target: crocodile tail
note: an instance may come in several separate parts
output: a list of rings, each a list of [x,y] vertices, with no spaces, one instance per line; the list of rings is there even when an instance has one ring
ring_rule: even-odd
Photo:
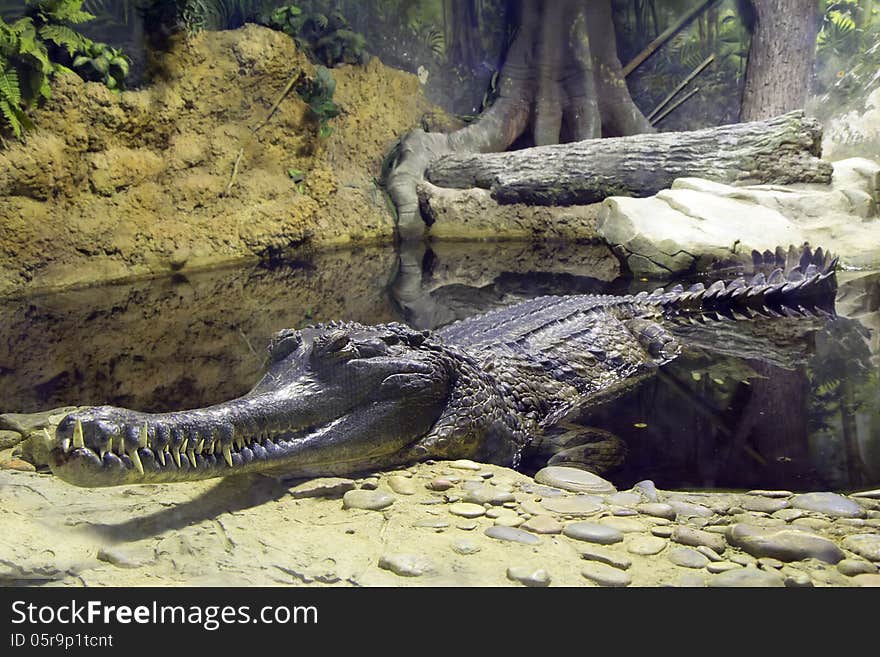
[[[835,275],[838,259],[819,247],[814,251],[807,245],[799,249],[794,247],[761,253],[754,251],[752,255],[753,266],[758,273],[747,277],[741,276],[729,282],[717,281],[707,287],[699,283],[686,290],[680,285],[668,291],[657,290],[647,298],[660,305],[666,318],[696,321],[731,319],[749,319],[757,316],[776,317],[785,316],[834,317],[837,283]]]

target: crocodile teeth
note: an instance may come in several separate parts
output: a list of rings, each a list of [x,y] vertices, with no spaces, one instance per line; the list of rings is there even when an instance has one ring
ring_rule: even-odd
[[[181,446],[177,445],[172,448],[171,454],[178,468],[182,468],[181,461],[180,451],[180,447]]]
[[[223,448],[223,455],[226,462],[229,467],[232,467],[233,465],[231,450],[231,446],[227,443]]]
[[[196,462],[194,450],[191,448],[186,451],[186,454],[190,462],[190,467],[195,467]]]
[[[203,452],[203,448],[205,444],[205,441],[202,437],[202,440],[201,438],[196,446],[195,451],[196,454],[200,454]]]
[[[138,441],[138,446],[142,448],[146,448],[148,443],[148,426],[146,421],[140,429]]]
[[[165,453],[164,449],[160,449],[155,451],[158,460],[163,468],[166,466],[166,462]]]
[[[73,436],[73,448],[80,448],[84,447],[84,441],[82,425],[80,420],[76,420]]]
[[[135,468],[142,475],[144,475],[144,470],[142,462],[138,453],[137,448],[133,448],[127,452],[133,463]]]

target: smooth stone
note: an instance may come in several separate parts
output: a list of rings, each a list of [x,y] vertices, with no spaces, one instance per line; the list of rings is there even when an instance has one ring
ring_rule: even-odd
[[[450,523],[446,521],[437,519],[428,519],[424,520],[420,520],[414,523],[412,526],[422,528],[443,529],[449,527]]]
[[[19,458],[13,457],[0,462],[0,469],[4,469],[25,472],[36,472],[36,467],[32,464]]]
[[[640,535],[632,537],[627,540],[626,547],[627,551],[633,554],[644,556],[649,556],[657,554],[663,550],[667,546],[667,541],[663,538]]]
[[[847,576],[852,577],[861,574],[873,574],[878,572],[877,566],[867,561],[859,559],[853,559],[849,558],[841,561],[837,564],[838,571]]]
[[[756,496],[743,496],[740,502],[740,506],[747,511],[757,511],[771,514],[780,510],[790,507],[791,503],[786,499]]]
[[[527,482],[520,487],[523,492],[543,498],[552,497],[558,497],[566,495],[566,492],[558,488],[550,486],[546,486],[533,482]]]
[[[498,540],[515,542],[532,545],[540,543],[540,539],[536,535],[518,528],[493,525],[484,531],[485,535]]]
[[[343,478],[318,478],[302,483],[292,488],[290,492],[293,497],[298,499],[305,498],[337,498],[342,496],[347,492],[355,489],[356,485],[354,480]]]
[[[649,516],[662,518],[670,520],[674,520],[676,516],[675,510],[668,504],[653,502],[640,504],[635,507],[638,512]]]
[[[775,571],[765,571],[752,568],[738,568],[740,569],[730,570],[713,576],[709,582],[709,587],[784,587],[784,582],[783,577]]]
[[[675,548],[670,550],[667,556],[672,563],[679,566],[690,568],[704,568],[709,562],[708,558],[691,548],[687,547]]]
[[[731,570],[744,568],[742,565],[729,561],[713,561],[706,565],[707,571],[713,574],[717,574]]]
[[[716,551],[709,547],[705,545],[700,545],[696,547],[697,551],[707,557],[710,561],[715,562],[720,562],[726,560],[719,555]]]
[[[460,459],[448,463],[448,466],[454,469],[466,470],[473,471],[477,471],[482,470],[482,466],[474,461],[465,459]]]
[[[629,507],[623,507],[617,506],[615,507],[611,507],[610,510],[613,515],[619,517],[627,517],[638,516],[638,512],[633,509]]]
[[[852,493],[850,497],[856,497],[867,498],[880,499],[880,489],[872,489],[874,490],[863,491]]]
[[[658,502],[658,493],[653,481],[649,480],[644,480],[637,483],[633,486],[633,490],[641,494],[649,502],[654,503]]]
[[[548,515],[536,515],[525,521],[521,526],[522,529],[538,534],[558,534],[562,532],[564,525],[553,517]]]
[[[8,430],[0,430],[0,450],[12,447],[20,443],[24,439],[23,435],[16,431]]]
[[[672,536],[673,528],[669,526],[655,526],[650,529],[652,535],[656,537],[663,538],[668,538]]]
[[[0,429],[13,431],[18,433],[25,437],[29,434],[42,428],[48,428],[58,423],[68,414],[82,407],[70,406],[68,407],[61,407],[40,412],[27,414],[17,413],[8,413],[0,414]]]
[[[771,516],[774,518],[789,522],[793,521],[804,516],[804,511],[799,509],[789,508],[784,508],[772,513]]]
[[[600,562],[588,562],[582,566],[582,575],[600,586],[607,587],[625,587],[629,585],[632,580],[630,575],[626,572]]]
[[[484,515],[486,510],[483,506],[467,502],[458,502],[451,504],[448,508],[449,512],[454,515],[466,518],[476,518]]]
[[[852,581],[861,587],[880,587],[880,574],[860,574],[853,577]]]
[[[519,507],[522,512],[533,516],[544,515],[548,515],[548,510],[539,502],[532,500],[525,500],[519,504]]]
[[[468,521],[463,521],[456,524],[456,527],[464,531],[472,531],[479,527],[477,523],[471,520],[466,520]]]
[[[495,525],[511,527],[517,527],[521,525],[525,522],[525,519],[514,511],[507,509],[500,509],[501,512],[496,514],[491,514]],[[488,512],[487,515],[491,515]]]
[[[870,561],[876,562],[880,562],[880,535],[876,534],[853,534],[845,538],[842,543],[842,547]]]
[[[466,491],[462,499],[466,502],[478,504],[483,504],[502,505],[507,502],[511,502],[515,500],[513,494],[509,492],[499,490],[495,487],[490,485],[483,485]]]
[[[735,553],[728,556],[728,560],[741,565],[746,566],[753,566],[757,565],[757,559],[748,554],[742,553]]]
[[[542,569],[533,570],[532,568],[521,566],[512,566],[507,569],[507,575],[508,579],[519,582],[526,586],[533,587],[548,587],[552,579],[546,570]]]
[[[793,496],[793,492],[785,490],[759,490],[757,489],[748,491],[747,495],[752,495],[773,498],[787,498]]]
[[[780,569],[784,566],[783,562],[777,559],[770,557],[763,557],[757,559],[757,563],[758,567],[766,570],[771,569]]]
[[[538,483],[574,492],[581,492],[597,494],[616,493],[617,489],[608,481],[588,471],[564,466],[548,466],[538,471],[533,479]]]
[[[354,489],[347,492],[343,495],[343,508],[348,509],[353,508],[357,509],[376,510],[384,509],[394,503],[395,498],[390,494],[377,490]]]
[[[825,518],[811,517],[807,516],[794,519],[791,524],[798,527],[805,527],[814,530],[820,530],[825,529],[831,526],[831,521]]]
[[[611,517],[604,517],[599,519],[598,522],[606,526],[611,527],[623,533],[636,533],[648,531],[646,525],[638,520],[628,517],[609,516]]]
[[[416,482],[410,477],[405,477],[398,475],[388,476],[388,484],[392,491],[401,495],[414,495],[417,491]]]
[[[699,546],[706,546],[718,553],[725,551],[726,545],[724,538],[719,534],[681,525],[677,525],[673,530],[671,536],[672,541],[680,544],[694,547]]]
[[[739,523],[729,527],[726,534],[727,541],[732,546],[737,547],[756,557],[770,557],[785,561],[795,561],[810,558],[815,558],[828,563],[835,564],[845,557],[842,551],[832,540],[807,532],[791,529],[765,528]]]
[[[830,517],[865,517],[865,510],[856,502],[836,493],[824,492],[796,494],[791,501],[793,507],[810,511],[814,511]]]
[[[623,541],[623,534],[619,531],[613,528],[598,523],[586,522],[577,522],[566,525],[563,531],[563,535],[578,540],[605,545],[617,543]]]
[[[689,517],[708,518],[713,515],[713,511],[709,508],[703,505],[677,500],[670,500],[668,503],[676,513],[677,517],[687,518]]]
[[[581,557],[586,560],[599,562],[622,570],[628,569],[632,564],[632,560],[627,557],[612,550],[596,546],[587,546],[580,549]]]
[[[455,485],[452,481],[444,478],[435,478],[426,484],[427,488],[434,491],[441,492],[445,491],[451,488]]]
[[[371,477],[371,478],[362,479],[359,483],[360,488],[364,490],[376,490],[379,485],[379,479]]]
[[[541,506],[547,511],[563,515],[576,516],[592,515],[601,511],[605,508],[600,498],[589,495],[577,495],[573,496],[545,499],[540,502]]]
[[[468,555],[475,554],[481,551],[482,547],[467,539],[457,539],[452,544],[452,550],[458,554],[463,555]]]
[[[628,507],[640,504],[642,499],[641,495],[628,491],[624,491],[605,496],[605,500],[606,504]]]
[[[434,571],[433,565],[425,556],[411,554],[399,553],[386,554],[381,556],[378,563],[379,568],[390,571],[402,577],[418,577]]]

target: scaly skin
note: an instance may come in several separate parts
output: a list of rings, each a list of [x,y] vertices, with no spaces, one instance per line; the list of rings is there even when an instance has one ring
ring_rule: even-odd
[[[336,323],[277,333],[270,345],[270,362],[266,374],[248,394],[230,401],[197,410],[152,414],[112,407],[98,407],[68,415],[57,428],[52,471],[77,486],[96,486],[185,481],[249,472],[283,473],[300,477],[344,474],[395,467],[430,458],[467,458],[516,466],[525,447],[562,420],[637,383],[680,353],[676,338],[657,322],[767,316],[832,314],[835,290],[834,265],[823,253],[806,251],[787,281],[778,268],[767,281],[760,275],[747,284],[744,280],[632,296],[580,295],[534,299],[453,324],[435,332],[419,332],[399,324],[368,326],[352,323]]]

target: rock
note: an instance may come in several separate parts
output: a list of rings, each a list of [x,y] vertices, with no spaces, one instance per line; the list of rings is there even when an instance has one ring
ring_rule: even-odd
[[[609,508],[610,512],[615,516],[620,517],[627,517],[638,516],[638,512],[634,509],[627,507],[614,506]]]
[[[485,535],[499,540],[515,542],[532,545],[540,543],[540,539],[532,533],[516,528],[496,525],[488,528],[484,531]]]
[[[447,463],[450,468],[463,470],[478,471],[482,469],[481,465],[471,460],[465,459],[460,459]]]
[[[842,547],[870,561],[876,562],[880,562],[880,535],[876,534],[853,534],[845,538],[842,543]]]
[[[753,495],[741,497],[740,506],[744,509],[750,511],[756,511],[766,513],[773,513],[790,506],[789,500]]]
[[[614,505],[627,507],[631,506],[635,506],[641,503],[642,496],[636,493],[629,491],[624,491],[605,496],[605,503],[609,505]]]
[[[666,547],[667,541],[662,538],[651,536],[634,536],[627,540],[626,547],[627,551],[633,554],[644,556],[648,556],[660,553]]]
[[[584,516],[593,515],[600,512],[605,508],[599,497],[587,495],[576,495],[572,496],[545,499],[540,502],[541,506],[548,511],[562,515],[575,516]]]
[[[658,494],[654,482],[650,480],[644,480],[635,484],[632,490],[645,498],[648,502],[653,503],[658,502]]]
[[[558,534],[562,532],[564,525],[553,517],[548,515],[536,515],[524,522],[520,527],[525,530],[538,534]]]
[[[53,428],[68,414],[84,407],[67,406],[36,413],[25,414],[21,413],[8,413],[0,414],[0,429],[13,431],[25,436],[43,428]]]
[[[742,523],[738,523],[729,527],[726,533],[728,543],[743,550],[756,557],[770,557],[785,561],[795,561],[803,559],[814,558],[833,564],[839,562],[844,556],[842,551],[833,541],[814,534],[793,529],[764,528]]]
[[[401,495],[412,495],[417,492],[416,483],[412,478],[398,475],[395,475],[388,477],[388,484],[392,491]]]
[[[680,525],[674,528],[671,536],[671,540],[681,544],[695,547],[698,546],[706,546],[718,553],[725,551],[726,545],[724,538],[718,534],[701,530],[686,526]]]
[[[453,551],[461,555],[468,555],[475,554],[481,551],[482,547],[470,540],[466,539],[456,539],[452,544]]]
[[[790,522],[803,516],[805,512],[803,510],[790,508],[784,508],[772,513],[771,517],[782,520],[786,522]]]
[[[96,556],[98,560],[106,562],[121,568],[129,569],[138,568],[146,564],[143,560],[140,560],[124,551],[114,547],[101,547],[98,551]]]
[[[771,498],[786,498],[790,497],[795,493],[785,490],[766,490],[757,489],[748,491],[747,495],[755,496],[759,496]]]
[[[482,516],[485,514],[485,508],[480,505],[464,502],[457,502],[448,507],[449,512],[454,515],[467,518],[474,518]]]
[[[582,558],[589,561],[595,561],[623,570],[629,569],[633,561],[624,555],[610,549],[589,545],[580,549]]]
[[[464,520],[457,523],[456,527],[464,531],[472,531],[476,529],[479,525],[475,521],[471,520]]]
[[[791,501],[793,507],[805,510],[818,512],[830,517],[837,518],[847,517],[852,518],[864,518],[866,514],[864,509],[856,502],[836,493],[822,492],[800,494],[794,496]]]
[[[577,522],[566,525],[563,531],[564,535],[577,540],[606,545],[617,543],[623,541],[623,536],[621,532],[611,527],[596,523],[588,522]]]
[[[768,571],[772,569],[776,570],[780,569],[784,566],[783,562],[777,559],[770,557],[762,557],[757,559],[757,563],[758,567]]]
[[[716,574],[736,569],[740,569],[744,566],[728,561],[712,561],[707,564],[706,568],[711,574]]]
[[[782,576],[774,571],[765,571],[752,568],[741,568],[734,570],[729,570],[714,576],[709,581],[709,587],[780,587],[784,586],[784,581]]]
[[[28,462],[18,458],[10,458],[0,462],[0,468],[24,472],[35,472],[36,469],[34,465]]]
[[[599,523],[617,530],[622,533],[636,533],[648,531],[645,524],[633,518],[627,517],[609,516],[611,517],[604,517],[599,519]]]
[[[652,527],[650,531],[653,536],[663,538],[670,538],[673,532],[673,527],[660,525]]]
[[[844,575],[851,577],[861,574],[873,574],[878,572],[877,566],[867,561],[856,559],[847,558],[840,561],[837,565],[838,571]]]
[[[343,509],[353,509],[380,510],[386,508],[394,503],[395,499],[392,495],[376,490],[355,489],[347,492],[343,495]]]
[[[500,490],[495,486],[487,485],[483,485],[466,491],[462,498],[464,502],[468,502],[483,505],[481,504],[503,505],[504,503],[514,501],[515,497],[512,493]]]
[[[449,527],[450,523],[444,520],[436,519],[424,519],[414,522],[413,525],[415,527],[423,528],[440,529],[444,529]]]
[[[582,567],[582,575],[586,578],[599,585],[605,587],[628,587],[632,580],[630,575],[626,572],[600,562],[589,562]]]
[[[317,479],[313,479],[297,485],[290,490],[291,495],[296,499],[318,497],[336,498],[342,496],[347,492],[355,489],[356,484],[353,480],[344,478],[321,478]]]
[[[513,510],[504,508],[493,508],[488,511],[486,515],[492,518],[495,525],[513,527],[521,526],[525,521],[525,519]]]
[[[852,581],[861,587],[880,587],[880,574],[860,574],[853,577]]]
[[[880,489],[872,489],[874,490],[863,491],[852,493],[850,497],[855,497],[875,499],[880,499]]]
[[[654,517],[665,518],[665,519],[674,520],[676,516],[676,512],[669,504],[661,503],[649,503],[638,504],[635,508],[640,513]]]
[[[691,548],[685,547],[671,549],[667,555],[668,559],[674,564],[680,566],[690,568],[704,568],[709,562],[708,558]]]
[[[7,449],[20,443],[25,438],[22,434],[16,431],[8,430],[0,430],[0,450]]]
[[[705,545],[696,546],[697,551],[707,557],[710,561],[715,562],[720,562],[726,560],[719,555],[716,551],[709,547]]]
[[[426,484],[426,487],[431,490],[440,492],[445,491],[453,487],[455,484],[451,481],[445,478],[435,478]]]
[[[795,570],[789,567],[784,567],[781,572],[783,579],[784,586],[790,588],[810,588],[814,586],[812,580],[808,574],[804,572]]]
[[[366,490],[376,490],[379,485],[379,479],[376,477],[370,477],[360,480],[359,480],[358,484],[361,489]]]
[[[547,571],[543,569],[534,570],[530,568],[522,566],[512,566],[507,569],[507,575],[508,579],[519,582],[530,587],[545,587],[550,585],[551,578]]]
[[[713,515],[713,511],[709,508],[703,505],[677,500],[670,500],[668,503],[676,513],[676,517],[688,518],[693,517],[704,518],[708,518]]]
[[[434,566],[428,559],[420,555],[401,553],[391,553],[382,555],[379,560],[378,564],[381,569],[388,570],[402,577],[418,577],[428,573],[434,572]]]
[[[570,491],[597,494],[616,493],[616,489],[611,483],[597,475],[581,469],[562,466],[549,466],[538,471],[534,478],[538,483]]]

